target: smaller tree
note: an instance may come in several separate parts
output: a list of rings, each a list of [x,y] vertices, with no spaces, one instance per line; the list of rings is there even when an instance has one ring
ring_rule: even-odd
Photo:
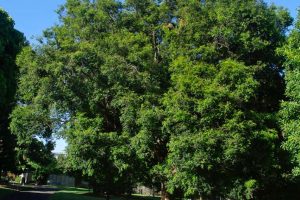
[[[25,45],[25,38],[21,32],[17,31],[14,27],[14,22],[12,18],[1,8],[0,9],[0,72],[0,139],[1,143],[0,152],[0,172],[12,170],[16,170],[15,155],[14,149],[16,144],[16,139],[14,135],[12,135],[9,129],[9,116],[16,101],[15,96],[17,85],[18,68],[16,64],[16,55],[20,52],[21,48]]]
[[[36,104],[35,106],[26,104],[21,104],[35,99],[23,99],[14,109],[11,115],[10,129],[15,136],[17,140],[16,151],[17,155],[16,157],[18,170],[21,172],[33,172],[33,177],[37,184],[46,184],[48,176],[52,171],[55,166],[55,159],[52,151],[54,148],[54,140],[52,136],[52,131],[54,128],[54,126],[50,120],[50,114],[46,110],[41,108],[41,104]],[[31,95],[29,94],[27,97]]]
[[[54,172],[56,174],[66,174],[75,178],[75,187],[81,187],[81,184],[83,180],[87,180],[88,179],[85,175],[84,177],[82,170],[75,169],[73,168],[77,168],[72,165],[72,158],[69,158],[67,155],[63,154],[59,154],[56,158],[56,164]]]
[[[65,119],[65,113],[61,114],[53,102],[53,96],[58,94],[53,92],[55,87],[58,87],[54,79],[54,76],[50,76],[50,69],[54,69],[43,64],[48,58],[40,55],[44,48],[41,47],[34,50],[29,46],[23,48],[23,49],[17,58],[17,64],[19,67],[19,81],[17,95],[18,103],[11,114],[10,130],[15,136],[17,140],[16,149],[17,155],[17,165],[20,171],[29,170],[33,170],[35,179],[39,183],[44,182],[55,164],[55,159],[52,151],[54,148],[54,133],[59,131]],[[50,53],[50,49],[47,50],[48,54]]]

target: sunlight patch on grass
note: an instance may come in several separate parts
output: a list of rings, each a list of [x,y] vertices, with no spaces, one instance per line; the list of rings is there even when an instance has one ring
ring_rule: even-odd
[[[103,200],[100,198],[93,197],[89,196],[85,196],[89,193],[89,190],[88,189],[80,188],[61,188],[63,189],[58,191],[53,195],[51,196],[49,200]]]
[[[61,187],[59,191],[58,191],[53,195],[51,196],[49,200],[105,200],[105,198],[89,196],[88,195],[91,191],[87,189],[83,188]],[[108,199],[113,200],[158,200],[161,198],[157,197],[150,197],[144,196],[134,195],[130,197],[118,197],[112,196]]]

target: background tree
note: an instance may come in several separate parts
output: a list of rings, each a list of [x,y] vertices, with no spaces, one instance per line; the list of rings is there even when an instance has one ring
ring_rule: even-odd
[[[75,187],[82,187],[82,181],[87,180],[87,177],[83,175],[83,174],[82,170],[76,170],[73,163],[72,158],[70,155],[62,154],[58,154],[56,158],[56,164],[54,172],[56,174],[66,174],[75,178]]]
[[[15,63],[16,56],[21,49],[25,42],[25,39],[22,33],[14,29],[14,22],[12,19],[4,10],[0,9],[0,71],[0,139],[1,143],[0,158],[0,172],[2,171],[15,170],[15,154],[14,150],[15,146],[15,138],[10,132],[8,128],[9,126],[9,116],[15,103],[15,94],[17,85],[17,81],[18,69]]]

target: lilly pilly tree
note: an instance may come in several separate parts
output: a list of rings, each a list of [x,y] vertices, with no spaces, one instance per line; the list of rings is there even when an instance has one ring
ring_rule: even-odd
[[[10,16],[6,12],[0,8],[0,146],[1,144],[0,151],[0,172],[2,171],[15,170],[15,154],[14,150],[15,146],[15,137],[13,136],[8,128],[9,126],[9,116],[15,103],[15,95],[17,84],[18,67],[15,65],[16,56],[22,47],[25,43],[25,39],[22,33],[14,29],[14,22]]]
[[[141,101],[136,110],[135,123],[131,126],[136,127],[135,130],[129,131],[132,133],[131,144],[135,151],[141,165],[142,165],[143,175],[140,180],[143,184],[148,186],[153,187],[162,192],[162,199],[168,198],[168,194],[166,190],[166,176],[162,170],[165,165],[168,154],[167,144],[169,140],[169,134],[163,128],[162,123],[165,116],[162,101],[163,94],[168,90],[169,84],[169,74],[168,69],[169,57],[167,49],[164,45],[164,28],[171,23],[173,16],[173,11],[172,2],[166,1],[154,1],[150,0],[146,1],[127,0],[125,6],[129,13],[124,15],[129,17],[131,23],[128,27],[131,31],[138,30],[144,34],[152,48],[152,56],[148,57],[149,63],[149,68],[156,83],[148,87],[148,89],[144,94]]]
[[[282,58],[276,54],[276,48],[282,46],[285,40],[285,32],[292,21],[287,11],[266,4],[262,1],[251,0],[243,1],[217,1],[177,1],[177,8],[174,19],[175,28],[166,31],[167,36],[164,41],[168,43],[172,62],[170,66],[172,85],[164,100],[167,114],[164,125],[170,134],[168,165],[165,170],[168,175],[168,185],[169,191],[182,190],[186,196],[220,197],[238,199],[264,198],[268,199],[276,196],[282,183],[281,173],[283,169],[280,163],[280,142],[282,138],[275,117],[278,110],[280,101],[283,97]]]
[[[18,59],[21,70],[19,97],[20,104],[12,116],[14,120],[12,126],[19,137],[30,138],[36,135],[51,140],[52,134],[57,132],[67,139],[69,146],[67,151],[69,164],[89,178],[96,192],[129,193],[132,186],[136,181],[147,182],[151,184],[162,184],[163,200],[171,197],[167,192],[194,196],[221,197],[237,199],[250,198],[268,198],[267,194],[274,195],[272,188],[277,189],[281,182],[280,176],[281,168],[278,155],[281,136],[274,118],[279,106],[279,100],[283,97],[282,60],[275,53],[276,48],[281,46],[285,40],[285,32],[292,19],[285,10],[267,6],[263,1],[247,0],[223,1],[219,0],[197,1],[147,1],[130,0],[123,2],[108,0],[101,1],[75,0],[68,0],[59,12],[61,24],[46,31],[40,45],[35,49],[26,48]],[[29,121],[18,125],[19,120]],[[25,109],[31,112],[18,112]]]
[[[111,83],[105,73],[110,69],[103,67],[107,44],[105,39],[109,40],[110,33],[116,25],[112,22],[118,8],[118,4],[111,1],[92,4],[88,1],[75,1],[70,0],[60,10],[62,25],[51,29],[45,32],[44,42],[35,51],[29,48],[25,49],[19,57],[19,64],[21,68],[21,74],[19,91],[21,104],[15,110],[12,116],[13,120],[12,128],[19,137],[20,146],[25,142],[23,149],[28,149],[32,139],[37,136],[51,140],[56,131],[62,131],[69,144],[68,152],[71,156],[71,162],[76,170],[80,170],[89,177],[95,192],[111,189],[116,189],[112,185],[115,181],[117,168],[112,163],[110,151],[116,141],[106,143],[110,135],[116,135],[120,130],[120,123],[118,117],[119,111],[111,105],[112,98],[115,94]],[[18,110],[32,110],[29,117],[25,117],[26,112],[18,112]],[[25,122],[21,122],[21,126],[17,126],[20,120],[25,118]],[[83,125],[81,118],[90,122]],[[90,148],[82,145],[81,140]],[[88,152],[91,148],[94,153]],[[73,155],[73,149],[77,150]],[[112,172],[107,174],[108,170]]]
[[[151,1],[128,1],[122,4],[112,1],[104,2],[98,1],[90,5],[90,9],[97,14],[94,19],[106,27],[95,33],[92,39],[88,39],[96,49],[91,55],[96,55],[97,64],[93,65],[97,75],[102,75],[93,81],[98,84],[92,87],[89,98],[91,109],[77,112],[78,122],[93,120],[96,125],[92,127],[79,129],[77,137],[85,130],[93,130],[93,134],[87,134],[93,138],[83,137],[81,142],[90,141],[86,143],[91,145],[85,149],[90,149],[78,159],[78,161],[88,159],[93,161],[96,156],[97,158],[90,168],[86,170],[91,177],[93,169],[96,174],[97,179],[95,184],[104,190],[113,192],[114,187],[122,192],[129,189],[137,181],[143,181],[148,174],[147,167],[138,161],[141,157],[136,157],[134,150],[140,146],[132,144],[131,139],[137,132],[139,128],[136,122],[141,105],[150,102],[157,103],[157,99],[162,92],[161,88],[166,80],[166,71],[161,60],[159,49],[159,40],[158,21],[161,20],[158,5]],[[74,147],[79,146],[76,142],[76,137],[70,135],[74,142]],[[69,151],[74,153],[75,148],[70,145]],[[99,18],[100,13],[107,18]],[[91,113],[94,113],[92,118],[88,117]],[[96,147],[99,151],[93,151]],[[88,62],[92,64],[93,60]],[[90,122],[85,124],[94,124]],[[73,122],[78,125],[77,121]],[[106,19],[109,21],[102,21]]]
[[[130,139],[137,131],[136,119],[138,111],[142,103],[150,101],[156,102],[165,78],[165,70],[161,68],[160,60],[156,43],[160,40],[155,26],[151,26],[153,22],[150,16],[147,22],[151,29],[144,25],[139,18],[147,8],[158,5],[150,2],[129,1],[126,5],[113,0],[101,1],[89,1],[69,0],[59,11],[61,24],[46,31],[39,47],[35,49],[26,48],[18,59],[21,70],[19,93],[21,103],[12,115],[13,120],[12,127],[15,133],[22,138],[23,136],[31,138],[36,135],[51,140],[51,134],[58,132],[68,141],[68,159],[74,170],[81,171],[91,181],[95,192],[130,193],[132,186],[137,180],[137,175],[143,179],[143,171],[131,145]],[[19,119],[28,119],[28,123],[22,122],[22,126],[18,126]],[[29,116],[17,110],[32,110]]]

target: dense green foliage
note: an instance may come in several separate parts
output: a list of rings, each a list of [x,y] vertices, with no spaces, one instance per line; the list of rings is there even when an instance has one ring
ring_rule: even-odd
[[[204,1],[150,0],[129,0],[122,2],[114,0],[68,0],[58,11],[61,23],[45,31],[38,47],[25,47],[17,59],[20,70],[18,97],[19,102],[12,115],[11,129],[17,136],[20,165],[37,170],[51,168],[54,137],[63,137],[69,142],[64,164],[60,163],[60,168],[81,178],[88,179],[97,193],[130,194],[135,183],[142,183],[162,191],[162,199],[168,199],[175,196],[238,199],[271,199],[300,198],[289,196],[298,183],[299,166],[298,117],[298,85],[299,23],[291,33],[287,42],[287,31],[293,20],[285,9],[269,5],[259,0],[208,0]],[[278,119],[281,100],[285,99],[284,91],[285,87],[284,76],[287,82],[286,100],[281,107],[281,129]]]
[[[284,64],[285,68],[286,92],[286,99],[282,103],[280,117],[284,139],[283,147],[288,153],[289,151],[290,159],[291,169],[287,175],[292,176],[295,181],[299,180],[300,170],[300,142],[299,138],[300,134],[299,123],[300,117],[299,119],[300,98],[299,94],[300,90],[299,85],[300,81],[299,77],[300,73],[300,59],[299,57],[300,53],[299,49],[300,45],[300,14],[298,20],[290,34],[287,42],[280,50],[279,48],[279,53],[285,56],[286,60]]]
[[[14,23],[12,19],[5,11],[0,8],[0,161],[0,173],[2,170],[6,171],[15,169],[15,154],[14,150],[15,144],[15,138],[10,132],[8,128],[9,126],[9,116],[15,103],[15,94],[17,86],[17,79],[18,69],[15,63],[16,56],[20,51],[24,43],[24,39],[23,34],[18,31],[14,28]]]
[[[275,116],[279,106],[279,102],[283,95],[282,60],[275,52],[285,41],[285,32],[292,21],[286,11],[273,7],[269,7],[261,1],[250,1],[210,1],[186,4],[178,2],[178,10],[176,18],[180,19],[178,26],[168,33],[170,45],[171,59],[170,67],[172,86],[164,99],[167,115],[165,122],[166,130],[170,132],[169,153],[167,170],[168,178],[168,185],[171,190],[181,189],[186,196],[201,196],[213,197],[218,196],[236,199],[263,198],[272,199],[277,198],[281,192],[282,182],[281,178],[282,167],[280,161],[280,139]]]

